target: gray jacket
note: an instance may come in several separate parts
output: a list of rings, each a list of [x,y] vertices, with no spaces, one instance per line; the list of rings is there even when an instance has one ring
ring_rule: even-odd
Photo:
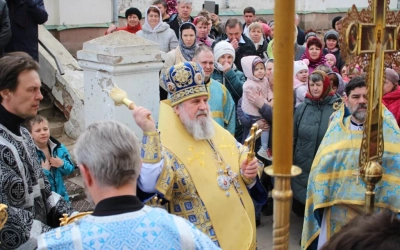
[[[160,50],[166,52],[166,53],[174,49],[178,46],[178,41],[174,32],[167,23],[161,22],[153,31],[149,25],[145,24],[142,26],[142,30],[137,32],[136,35],[138,35],[144,38],[159,44],[160,48]]]
[[[12,34],[11,31],[8,9],[7,4],[5,0],[0,0],[0,58],[3,54],[4,47],[8,44]]]

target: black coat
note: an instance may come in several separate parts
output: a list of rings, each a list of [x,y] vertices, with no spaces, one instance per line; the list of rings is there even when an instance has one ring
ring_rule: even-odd
[[[7,4],[4,0],[0,0],[0,58],[3,54],[3,52],[5,47],[8,43],[11,37],[11,30],[9,16]]]
[[[256,55],[258,56],[265,61],[267,61],[268,58],[267,53],[268,42],[265,38],[264,36],[264,41],[261,47],[260,45],[259,47],[256,51]]]
[[[297,26],[298,35],[297,36],[297,44],[302,45],[305,43],[305,34],[304,30],[303,30],[299,27]]]
[[[9,8],[9,14],[11,26],[12,35],[11,39],[5,49],[5,52],[22,51],[27,53],[32,56],[34,60],[38,61],[38,25],[45,23],[48,19],[48,15],[45,9],[44,5],[43,0],[6,0]]]
[[[168,23],[169,24],[171,29],[174,30],[175,33],[178,40],[179,40],[179,29],[180,25],[178,19],[178,14],[175,14],[171,16]],[[193,22],[194,20],[191,16],[190,18],[190,22]]]
[[[234,62],[238,70],[243,71],[241,63],[241,58],[245,57],[246,56],[256,56],[257,54],[255,46],[251,40],[246,35],[242,34],[242,38],[244,39],[245,43],[239,43],[239,47],[236,50],[235,60]],[[227,38],[228,38],[226,34],[223,34],[220,38],[215,41],[212,46],[214,49],[215,44],[222,40],[227,40]]]

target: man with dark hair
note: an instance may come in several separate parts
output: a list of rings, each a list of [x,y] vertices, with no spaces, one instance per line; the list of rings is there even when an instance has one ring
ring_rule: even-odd
[[[231,18],[226,21],[225,27],[225,34],[222,35],[220,39],[218,39],[214,42],[212,48],[217,43],[222,40],[224,40],[232,44],[233,48],[234,48],[236,53],[234,62],[238,70],[242,71],[241,58],[247,56],[253,55],[257,55],[256,48],[253,42],[246,36],[242,32],[242,24],[237,18]]]
[[[400,250],[400,220],[396,214],[389,211],[385,211],[369,215],[361,215],[356,217],[347,224],[326,243],[321,250],[383,250]]]
[[[367,111],[367,88],[364,79],[360,77],[354,77],[348,84],[345,91],[347,95],[345,99],[346,107],[342,106],[337,112],[332,115],[332,120],[320,145],[311,168],[308,185],[306,205],[302,239],[302,249],[316,249],[321,247],[348,222],[364,210],[366,186],[359,183],[359,157]],[[382,163],[384,178],[376,184],[377,193],[375,199],[375,206],[377,210],[384,208],[390,208],[397,213],[400,209],[399,191],[400,180],[400,146],[400,134],[395,120],[388,110],[384,108],[383,113],[383,126],[384,148]]]
[[[168,8],[167,3],[163,0],[155,0],[152,5],[158,7],[161,12],[163,22],[169,23],[170,16],[167,12]]]
[[[43,97],[40,91],[41,83],[38,73],[39,65],[27,54],[23,52],[14,52],[0,58],[0,181],[0,201],[8,206],[8,220],[0,233],[1,249],[35,249],[37,236],[59,225],[59,220],[65,212],[69,215],[72,211],[69,204],[58,194],[51,192],[50,184],[44,175],[37,157],[35,145],[27,129],[21,126],[25,118],[36,115],[40,101]]]
[[[192,4],[193,0],[179,0],[177,1],[178,5],[177,7],[178,13],[171,16],[169,21],[168,24],[169,24],[171,29],[173,29],[175,33],[177,38],[179,39],[179,28],[183,22],[193,22],[194,19],[190,16],[192,9]]]
[[[7,4],[5,0],[0,0],[0,57],[4,56],[3,55],[5,46],[7,45],[11,37],[11,30],[9,16]]]
[[[18,0],[6,0],[8,5],[9,15],[11,26],[12,36],[10,40],[5,48],[4,52],[9,52],[22,51],[28,53],[33,59],[37,61],[39,60],[38,33],[38,25],[43,24],[48,20],[48,13],[46,12],[43,0],[26,0],[22,1]]]
[[[244,22],[243,27],[243,34],[250,38],[249,31],[250,33],[249,28],[250,24],[254,22],[256,16],[255,15],[255,9],[252,7],[246,7],[244,10],[243,15],[245,24]]]

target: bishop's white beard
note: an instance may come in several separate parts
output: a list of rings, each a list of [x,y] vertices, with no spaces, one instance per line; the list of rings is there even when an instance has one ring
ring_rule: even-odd
[[[201,111],[199,110],[196,114],[196,118],[193,120],[190,119],[187,113],[183,110],[181,111],[179,115],[182,122],[189,134],[193,136],[195,140],[201,140],[210,139],[214,136],[215,132],[212,119],[209,113],[209,111]],[[207,116],[198,116],[201,115],[204,114]]]

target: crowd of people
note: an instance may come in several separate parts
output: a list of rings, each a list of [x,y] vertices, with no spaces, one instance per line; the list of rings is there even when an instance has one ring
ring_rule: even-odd
[[[237,18],[229,18],[225,23],[214,13],[204,10],[192,17],[192,0],[177,0],[176,5],[170,1],[156,0],[143,12],[133,6],[125,11],[126,27],[110,26],[104,35],[123,30],[155,42],[164,53],[164,65],[160,72],[160,116],[156,125],[148,109],[136,107],[132,117],[143,132],[142,143],[126,126],[114,121],[100,122],[90,125],[80,137],[75,148],[76,163],[81,173],[88,196],[96,207],[92,214],[64,227],[58,227],[62,214],[75,215],[62,179],[76,169],[65,146],[50,135],[48,121],[37,113],[42,96],[40,90],[41,84],[38,74],[37,26],[48,19],[42,0],[0,0],[0,132],[1,202],[8,206],[9,219],[0,233],[1,247],[33,249],[107,249],[136,248],[163,249],[256,249],[256,228],[260,226],[262,215],[271,214],[273,181],[259,170],[273,162],[272,140],[274,95],[274,19],[268,22],[262,17],[257,17],[253,6],[243,10],[243,23]],[[302,168],[302,173],[292,179],[293,198],[291,211],[305,219],[301,244],[304,249],[336,249],[341,245],[354,246],[351,242],[343,243],[344,231],[355,234],[353,227],[362,227],[356,207],[363,204],[365,188],[355,183],[359,151],[367,110],[367,89],[363,64],[351,69],[342,57],[339,44],[342,17],[332,19],[332,28],[322,35],[313,29],[301,30],[297,14],[293,28],[295,41],[288,41],[288,49],[294,49],[292,88],[287,91],[293,98],[294,130],[293,149],[293,164]],[[400,204],[393,196],[398,195],[400,156],[400,101],[399,73],[397,65],[386,65],[383,87],[383,132],[385,140],[385,151],[382,163],[388,177],[381,182],[376,203],[380,209],[391,207],[397,214]],[[248,148],[243,146],[254,122],[263,131],[256,143],[256,159],[247,159]],[[389,222],[380,226],[399,227],[400,221],[388,213],[364,219],[374,221],[377,217]],[[388,229],[387,237],[396,234]],[[353,237],[360,242],[366,239]]]

